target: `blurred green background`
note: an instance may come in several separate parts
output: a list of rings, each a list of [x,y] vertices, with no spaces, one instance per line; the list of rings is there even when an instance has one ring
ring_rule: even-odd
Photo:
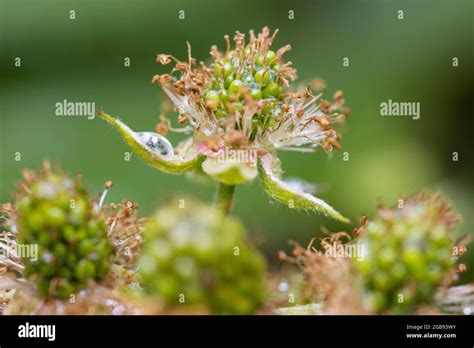
[[[106,112],[122,118],[135,130],[153,130],[158,119],[161,94],[150,82],[152,75],[169,70],[155,64],[156,53],[170,53],[181,59],[186,59],[186,40],[192,44],[194,57],[199,61],[209,59],[209,47],[214,44],[225,47],[223,36],[237,31],[259,30],[264,26],[281,29],[275,44],[278,48],[289,42],[294,48],[285,56],[297,67],[300,83],[319,76],[327,81],[328,96],[338,89],[343,89],[352,114],[343,130],[343,149],[330,158],[324,154],[281,153],[281,157],[287,176],[298,176],[329,190],[319,195],[354,221],[362,214],[372,215],[378,201],[391,205],[399,198],[422,189],[444,192],[464,216],[464,221],[457,233],[473,233],[474,163],[472,148],[474,71],[473,66],[473,2],[469,0],[423,1],[216,1],[202,0],[158,1],[91,1],[45,1],[0,1],[1,56],[0,61],[1,162],[0,201],[9,201],[22,167],[37,168],[43,159],[58,160],[69,172],[81,172],[92,192],[99,192],[107,179],[115,183],[107,201],[118,201],[126,197],[139,203],[141,214],[146,215],[172,195],[193,194],[210,201],[214,190],[213,184],[198,184],[182,176],[166,175],[147,166],[135,155],[130,162],[124,161],[124,153],[129,150],[113,129],[97,118],[55,116],[55,103],[63,101],[93,101]],[[287,248],[289,238],[305,244],[325,226],[334,231],[352,229],[319,216],[291,210],[271,203],[255,182],[238,188],[233,214],[241,218],[272,260],[279,248]],[[388,100],[421,102],[421,119],[413,120],[409,117],[381,117],[379,104]],[[470,250],[470,272],[463,277],[472,277],[474,250]],[[349,57],[350,67],[342,67],[342,57]],[[452,57],[459,57],[459,67],[452,67]],[[459,152],[459,162],[452,162],[453,151]],[[404,20],[397,19],[397,10],[404,10]],[[288,10],[294,10],[295,20],[288,20]],[[14,67],[15,57],[21,57],[21,67]],[[131,67],[124,67],[124,57],[130,57]],[[185,10],[185,20],[178,19],[179,10]],[[349,151],[350,161],[343,161],[342,154]],[[69,19],[69,10],[77,12],[74,20]],[[21,152],[21,161],[15,161],[15,152]]]

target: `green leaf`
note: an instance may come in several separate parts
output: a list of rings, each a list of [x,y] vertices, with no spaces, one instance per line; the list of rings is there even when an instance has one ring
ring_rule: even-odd
[[[308,210],[310,211],[323,213],[325,215],[345,223],[349,223],[350,221],[321,199],[317,198],[310,194],[302,191],[299,189],[285,182],[273,171],[272,166],[275,162],[274,158],[267,154],[259,159],[258,165],[259,175],[265,192],[272,198],[292,208]]]
[[[200,164],[204,156],[193,150],[189,150],[184,154],[176,156],[175,152],[179,152],[174,149],[169,141],[164,137],[158,134],[149,132],[135,132],[120,120],[104,113],[98,112],[99,116],[116,128],[122,138],[130,148],[144,160],[148,164],[157,169],[166,173],[175,174],[182,174],[192,170]]]

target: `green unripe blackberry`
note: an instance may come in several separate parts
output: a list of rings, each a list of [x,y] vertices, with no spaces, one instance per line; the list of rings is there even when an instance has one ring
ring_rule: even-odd
[[[305,146],[313,148],[321,147],[326,151],[330,151],[334,148],[340,148],[340,135],[332,126],[342,125],[351,110],[345,106],[345,99],[342,91],[336,91],[333,96],[333,103],[319,96],[326,86],[322,80],[316,80],[305,87],[292,88],[292,82],[296,80],[297,75],[291,61],[284,60],[285,53],[291,50],[291,44],[275,49],[273,45],[278,29],[271,33],[269,27],[264,27],[260,33],[249,31],[249,37],[237,31],[233,38],[233,45],[229,36],[225,34],[226,49],[221,52],[215,44],[210,51],[213,60],[207,65],[192,58],[190,45],[187,61],[181,61],[169,54],[157,54],[156,61],[163,65],[175,64],[170,73],[153,76],[152,83],[159,84],[180,113],[179,122],[181,126],[188,123],[195,135],[194,139],[200,139],[200,148],[210,147],[214,149],[231,148],[254,149],[258,151]],[[102,114],[103,119],[114,124],[114,119]],[[313,94],[312,87],[319,93]]]
[[[103,277],[108,271],[110,267],[113,248],[106,234],[106,225],[101,216],[98,206],[93,205],[79,178],[73,179],[58,169],[54,169],[46,162],[43,167],[40,175],[28,171],[24,173],[25,180],[19,185],[21,190],[18,194],[16,203],[17,211],[18,243],[37,248],[38,253],[37,257],[23,257],[25,268],[23,273],[25,277],[34,283],[42,296],[66,298],[75,292],[86,287],[88,282]]]
[[[145,291],[158,297],[171,308],[203,306],[214,314],[247,314],[255,312],[263,303],[264,293],[265,262],[259,253],[244,243],[244,230],[241,224],[231,218],[227,218],[222,212],[212,207],[186,199],[184,207],[180,208],[178,202],[174,202],[159,210],[145,227],[144,236],[145,240],[143,254],[140,260],[140,270]]]
[[[170,99],[179,113],[178,123],[183,127],[186,123],[194,133],[193,144],[202,149],[212,149],[217,154],[223,148],[249,150],[269,153],[276,149],[286,149],[306,146],[312,149],[320,147],[326,152],[340,147],[340,135],[333,126],[342,124],[351,111],[345,104],[343,91],[336,91],[331,101],[321,98],[320,93],[325,89],[325,83],[319,79],[304,87],[292,88],[292,82],[296,80],[297,75],[292,63],[284,59],[285,53],[291,50],[291,45],[286,45],[277,49],[273,46],[278,30],[272,32],[265,26],[259,34],[250,29],[248,38],[242,33],[237,31],[233,37],[233,45],[229,36],[225,35],[226,46],[225,50],[220,51],[216,45],[212,46],[210,52],[212,59],[209,65],[193,59],[189,44],[187,61],[181,61],[169,54],[157,54],[156,61],[163,65],[175,64],[171,72],[153,76],[151,82],[159,85]],[[100,113],[102,118],[120,129],[124,125],[108,115]],[[232,164],[232,166],[221,166],[214,171],[210,170],[210,176],[217,179],[216,172],[238,167]],[[162,121],[167,123],[165,115],[161,115]],[[166,104],[163,110],[171,110]],[[211,152],[204,150],[206,156]],[[318,92],[313,94],[312,87]]]
[[[458,220],[457,215],[450,210],[450,206],[438,195],[419,194],[401,201],[399,206],[390,209],[382,208],[378,210],[376,218],[367,225],[362,232],[360,242],[364,245],[366,253],[364,259],[355,263],[362,274],[364,284],[368,294],[368,302],[372,310],[378,313],[388,313],[405,314],[412,313],[418,306],[431,304],[435,293],[443,281],[453,270],[453,260],[452,249],[453,245],[452,232]]]
[[[231,114],[236,111],[241,111],[241,108],[234,105],[230,106],[224,102],[220,104],[215,100],[216,96],[224,93],[234,98],[232,102],[239,100],[245,99],[245,95],[249,94],[253,100],[258,101],[265,99],[274,99],[278,101],[283,102],[284,89],[282,85],[281,75],[285,74],[281,71],[282,65],[278,63],[282,58],[267,47],[261,47],[257,41],[253,40],[247,46],[228,51],[224,56],[216,59],[211,67],[213,74],[211,77],[204,96],[204,105],[210,110],[220,117]],[[268,110],[266,114],[270,114],[276,105]],[[266,116],[263,112],[261,116]]]

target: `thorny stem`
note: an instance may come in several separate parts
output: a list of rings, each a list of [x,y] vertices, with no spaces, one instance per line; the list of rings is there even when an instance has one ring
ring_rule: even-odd
[[[228,215],[232,205],[233,197],[235,189],[235,185],[228,185],[223,183],[219,183],[215,199],[215,206],[223,211],[226,216]]]

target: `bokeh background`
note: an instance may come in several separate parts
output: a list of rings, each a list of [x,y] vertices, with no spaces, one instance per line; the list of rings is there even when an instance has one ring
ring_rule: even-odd
[[[91,101],[108,113],[121,117],[135,130],[153,130],[158,120],[161,95],[156,86],[150,84],[151,75],[168,70],[155,63],[156,53],[170,53],[182,59],[186,59],[186,40],[192,44],[194,58],[208,60],[210,45],[217,44],[224,49],[223,35],[267,26],[281,29],[275,44],[279,47],[291,42],[293,49],[286,56],[298,70],[299,81],[304,82],[319,76],[327,81],[329,96],[337,89],[343,89],[352,114],[343,130],[343,150],[330,157],[324,154],[281,153],[281,157],[287,176],[298,176],[327,190],[319,195],[355,222],[361,214],[372,215],[378,202],[392,205],[399,197],[422,190],[443,191],[465,218],[458,234],[474,233],[474,163],[472,134],[474,74],[473,63],[473,2],[469,0],[421,1],[269,1],[233,0],[127,1],[123,0],[23,1],[0,1],[0,116],[0,176],[0,202],[9,201],[22,167],[37,168],[43,159],[58,160],[69,172],[81,172],[92,192],[99,192],[106,180],[113,180],[114,187],[107,200],[115,202],[127,197],[139,203],[141,215],[146,215],[172,195],[195,195],[210,201],[215,190],[213,183],[197,183],[185,177],[166,175],[147,166],[135,155],[130,162],[124,161],[124,153],[129,150],[112,128],[97,118],[55,116],[55,103],[63,101]],[[332,230],[352,229],[319,216],[291,210],[278,204],[272,204],[255,182],[238,187],[233,213],[244,221],[250,233],[272,261],[278,249],[286,248],[289,239],[305,244],[314,236],[320,235],[321,224]],[[409,117],[381,117],[379,104],[388,100],[421,102],[421,119],[413,120]],[[471,249],[468,272],[464,277],[473,278],[474,250]],[[21,67],[14,67],[14,57],[21,57]],[[350,67],[343,67],[342,57],[349,57]],[[397,19],[397,10],[404,10],[404,20]],[[452,67],[452,57],[459,58],[459,67]],[[452,152],[459,152],[459,160],[453,163]],[[178,19],[179,10],[185,10],[185,20]],[[350,161],[343,161],[343,151],[349,152]],[[124,57],[131,59],[130,67],[124,67]],[[74,20],[69,19],[69,10],[77,12]],[[289,10],[294,10],[295,20],[288,19]],[[15,152],[21,152],[21,161],[15,161]],[[175,143],[180,137],[170,137]]]

